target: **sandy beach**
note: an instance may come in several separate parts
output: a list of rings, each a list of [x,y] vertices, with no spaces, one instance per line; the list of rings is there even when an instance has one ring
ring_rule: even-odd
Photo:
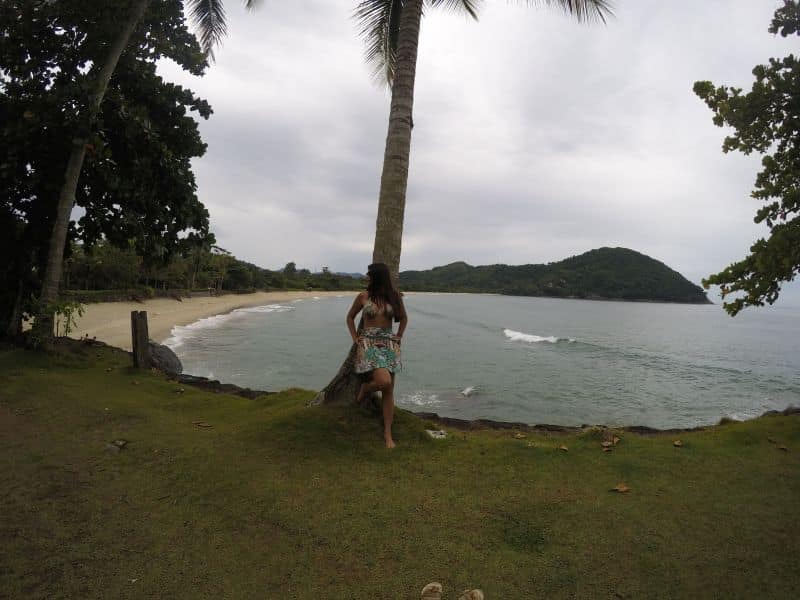
[[[150,299],[143,302],[111,302],[85,304],[85,314],[76,320],[77,327],[71,332],[70,337],[77,338],[87,335],[105,343],[131,351],[131,337],[130,312],[147,310],[149,335],[153,341],[161,342],[169,337],[173,326],[189,324],[206,317],[226,313],[238,308],[257,306],[285,302],[303,298],[355,295],[355,292],[339,291],[297,291],[295,292],[260,292],[242,295],[233,294],[211,297],[184,298],[180,301],[169,298]]]

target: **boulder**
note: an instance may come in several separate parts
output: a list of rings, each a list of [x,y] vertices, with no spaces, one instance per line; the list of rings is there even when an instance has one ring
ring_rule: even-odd
[[[217,380],[211,380],[204,377],[185,374],[177,376],[177,381],[182,384],[189,385],[217,393],[225,393],[234,394],[251,399],[255,399],[261,396],[272,394],[273,392],[258,390],[252,390],[248,388],[242,388],[233,384],[229,384],[221,383]],[[180,387],[176,392],[180,393],[183,391]]]
[[[171,376],[177,376],[181,374],[183,370],[182,362],[179,359],[169,347],[150,341],[149,346],[151,366]]]

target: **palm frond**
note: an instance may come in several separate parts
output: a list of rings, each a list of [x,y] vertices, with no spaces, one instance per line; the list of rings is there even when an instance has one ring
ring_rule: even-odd
[[[201,46],[213,60],[213,49],[227,32],[227,28],[225,20],[225,12],[222,0],[186,0],[190,16],[198,30]]]
[[[472,18],[477,20],[478,7],[484,0],[427,0],[432,7],[438,7],[442,6],[453,11],[462,11],[466,13]]]
[[[544,4],[550,6],[554,5],[562,9],[568,14],[573,15],[580,22],[598,20],[606,24],[607,17],[613,16],[613,3],[609,0],[525,0],[528,5]]]
[[[360,27],[359,33],[366,45],[365,56],[366,62],[373,66],[373,76],[376,81],[386,82],[390,87],[393,81],[401,10],[404,0],[362,0],[355,9],[353,15]]]

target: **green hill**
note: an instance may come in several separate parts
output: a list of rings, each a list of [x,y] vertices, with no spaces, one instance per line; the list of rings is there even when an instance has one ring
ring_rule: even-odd
[[[512,266],[500,264],[481,266],[471,266],[462,261],[424,271],[405,271],[400,274],[401,288],[410,291],[469,292],[497,293],[510,295],[543,296],[568,298],[607,299],[693,303],[710,303],[704,291],[664,264],[641,253],[626,248],[600,248],[555,263]]]

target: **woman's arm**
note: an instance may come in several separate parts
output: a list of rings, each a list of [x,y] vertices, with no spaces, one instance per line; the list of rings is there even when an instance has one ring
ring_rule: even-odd
[[[402,338],[404,332],[407,326],[408,320],[407,312],[403,301],[401,297],[399,299],[401,304],[402,312],[396,337]]]
[[[346,323],[354,344],[357,342],[357,334],[355,324],[355,316],[363,309],[365,292],[358,294],[346,316]]]

